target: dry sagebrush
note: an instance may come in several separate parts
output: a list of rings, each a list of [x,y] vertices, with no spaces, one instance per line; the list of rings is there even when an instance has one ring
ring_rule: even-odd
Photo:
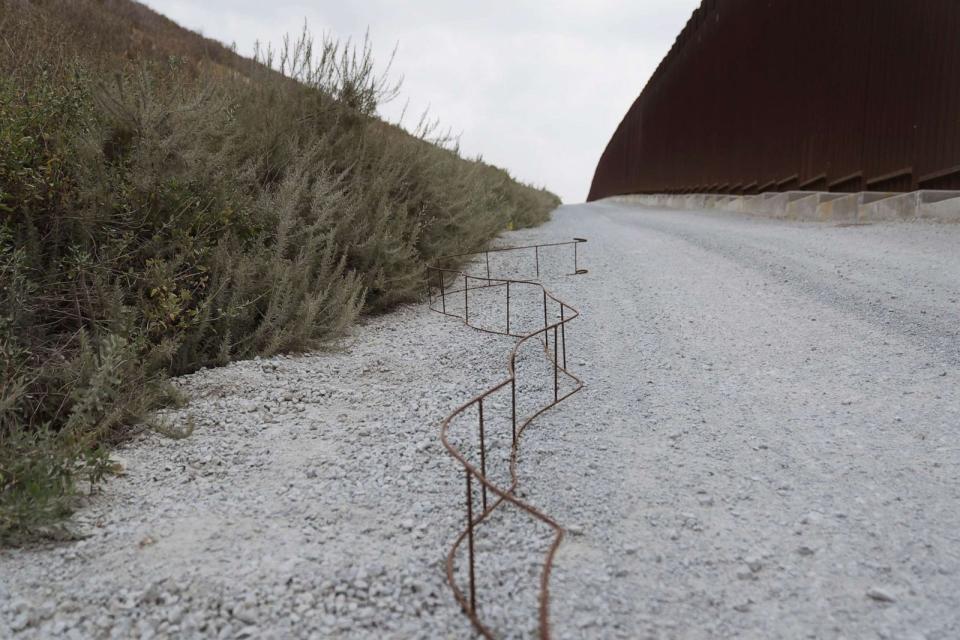
[[[110,471],[107,447],[125,436],[155,408],[177,399],[165,383],[167,376],[240,358],[318,348],[344,333],[360,312],[378,312],[421,296],[425,265],[439,255],[479,248],[503,229],[538,224],[559,202],[551,194],[519,184],[501,169],[460,157],[455,148],[432,140],[429,127],[414,136],[375,118],[377,104],[397,91],[384,75],[375,74],[368,43],[313,42],[308,33],[253,62],[174,26],[132,2],[0,0],[0,541],[13,542],[63,531],[55,525],[69,510],[80,482],[95,484]]]

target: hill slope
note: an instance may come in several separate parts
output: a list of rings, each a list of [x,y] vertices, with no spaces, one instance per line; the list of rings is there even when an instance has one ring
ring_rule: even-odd
[[[98,482],[111,470],[105,446],[121,438],[154,408],[175,399],[164,377],[241,358],[315,348],[340,335],[361,311],[376,312],[421,296],[425,264],[442,255],[478,248],[505,228],[539,224],[559,202],[554,195],[519,184],[506,173],[378,121],[375,107],[390,86],[373,72],[368,47],[350,48],[328,40],[315,44],[307,34],[276,57],[286,75],[181,28],[143,6],[127,0],[0,0],[0,317],[0,538],[8,541],[53,531],[49,525],[68,512],[79,479]],[[173,435],[185,435],[172,425],[153,425]]]

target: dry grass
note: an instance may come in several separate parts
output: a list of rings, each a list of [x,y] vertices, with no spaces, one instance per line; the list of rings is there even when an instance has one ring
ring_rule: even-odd
[[[108,448],[155,408],[173,400],[165,376],[241,358],[315,348],[341,335],[361,312],[377,312],[421,296],[425,264],[441,255],[479,248],[504,228],[539,224],[559,202],[554,195],[522,185],[498,168],[460,158],[456,151],[381,122],[374,115],[378,102],[395,90],[386,78],[375,74],[367,45],[345,46],[327,39],[315,45],[308,33],[275,54],[284,75],[180,28],[140,5],[123,0],[0,0],[0,449],[0,540],[11,542],[65,532],[56,525],[69,511],[80,484],[93,486],[109,472]]]

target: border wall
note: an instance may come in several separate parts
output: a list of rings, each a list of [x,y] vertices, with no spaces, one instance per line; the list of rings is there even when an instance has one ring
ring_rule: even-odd
[[[588,200],[627,194],[674,194],[701,193],[746,195],[774,192],[809,191],[846,193],[960,189],[960,2],[956,0],[704,0],[615,132],[598,164]]]

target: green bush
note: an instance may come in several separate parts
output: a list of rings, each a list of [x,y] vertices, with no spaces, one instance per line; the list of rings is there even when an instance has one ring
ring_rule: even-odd
[[[440,255],[478,249],[502,230],[540,224],[559,203],[554,195],[522,185],[498,168],[461,158],[455,148],[430,141],[430,127],[413,136],[374,117],[378,103],[397,92],[384,75],[375,76],[368,43],[343,45],[327,38],[315,47],[309,34],[252,62],[179,29],[134,2],[0,0],[0,347],[0,542],[14,543],[45,535],[64,535],[60,524],[83,487],[94,487],[110,470],[108,450],[156,408],[176,400],[166,377],[237,359],[317,348],[342,335],[361,312],[378,312],[421,297],[426,265]],[[130,32],[152,39],[148,45],[130,40]]]

